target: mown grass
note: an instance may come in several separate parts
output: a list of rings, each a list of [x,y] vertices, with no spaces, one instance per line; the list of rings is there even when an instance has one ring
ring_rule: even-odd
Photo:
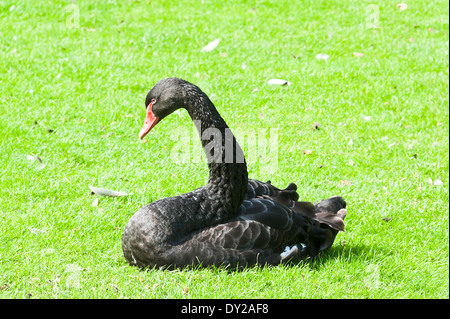
[[[254,1],[242,2],[182,1],[174,2],[138,1],[80,2],[61,1],[2,1],[0,5],[0,221],[0,297],[5,298],[449,298],[448,232],[449,171],[448,70],[448,4],[443,1],[409,1],[407,10],[400,11],[395,2],[327,1]],[[218,269],[164,271],[156,270],[142,271],[127,265],[121,251],[121,234],[126,223],[138,208],[157,199],[189,191],[206,183],[207,171],[205,163],[176,163],[170,155],[178,141],[172,135],[183,128],[191,132],[192,126],[186,113],[174,114],[152,130],[144,144],[136,138],[144,117],[143,101],[148,90],[162,77],[179,76],[200,86],[211,98],[231,128],[245,132],[278,127],[278,167],[270,171],[258,160],[249,161],[250,177],[265,180],[281,187],[296,181],[301,199],[313,201],[340,194],[348,201],[347,232],[339,234],[333,247],[317,258],[268,269],[248,269],[239,273]],[[135,194],[122,198],[101,198],[95,207],[88,184]],[[283,78],[293,83],[286,87],[266,85],[270,78]],[[200,52],[203,46],[219,37],[220,45],[211,52]],[[79,9],[79,26],[71,28],[73,8]],[[45,166],[26,158],[39,155]],[[329,55],[327,60],[316,59],[318,53]],[[191,143],[192,150],[199,145],[196,137]]]

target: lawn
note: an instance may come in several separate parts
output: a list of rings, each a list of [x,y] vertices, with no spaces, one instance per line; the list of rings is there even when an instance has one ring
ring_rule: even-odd
[[[174,1],[47,1],[1,0],[0,13],[0,298],[449,298],[449,9],[447,1],[406,1],[407,8],[394,1]],[[154,200],[186,192],[207,183],[207,164],[193,159],[200,152],[198,139],[193,133],[189,143],[192,156],[183,162],[174,159],[177,132],[194,128],[186,112],[173,114],[162,122],[142,141],[137,138],[145,116],[144,100],[148,91],[159,79],[175,75],[198,85],[208,94],[230,127],[247,135],[277,129],[277,159],[264,153],[249,159],[249,178],[272,181],[279,188],[295,181],[301,199],[315,202],[333,195],[342,195],[349,205],[345,232],[338,235],[332,248],[315,258],[277,267],[230,272],[223,269],[157,270],[142,271],[127,264],[121,252],[121,234],[128,220],[142,206]],[[132,195],[114,198],[92,195],[88,185],[126,192]],[[215,39],[221,40],[214,50],[202,53],[202,48]],[[270,79],[286,79],[291,85],[268,85]],[[269,156],[272,160],[271,170],[265,169],[264,160]]]

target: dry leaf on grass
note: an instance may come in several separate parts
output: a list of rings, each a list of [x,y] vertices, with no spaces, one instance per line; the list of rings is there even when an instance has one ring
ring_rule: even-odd
[[[204,47],[202,48],[201,52],[209,52],[213,50],[217,47],[221,40],[222,39],[216,39],[214,40],[209,43]]]
[[[326,62],[329,58],[329,55],[321,53],[316,55],[316,59],[321,60],[325,60]]]
[[[442,186],[443,184],[443,182],[441,180],[437,179],[434,181],[430,178],[429,177],[428,182],[431,185],[438,186]]]
[[[313,154],[311,153],[314,151],[311,150],[304,150],[303,153],[307,155]]]
[[[29,155],[25,156],[28,158],[27,159],[31,161],[31,162],[38,161],[42,164],[43,163],[42,159],[38,156]]]
[[[26,158],[32,163],[37,162],[39,163],[36,169],[39,170],[43,169],[46,165],[46,163],[44,163],[42,159],[38,156],[31,155],[27,155]]]
[[[90,190],[94,193],[101,196],[118,197],[126,196],[128,195],[132,195],[132,193],[128,194],[123,192],[105,189],[103,188],[92,187],[94,186],[89,185]]]
[[[290,82],[287,81],[282,79],[270,79],[268,82],[269,85],[290,85]]]

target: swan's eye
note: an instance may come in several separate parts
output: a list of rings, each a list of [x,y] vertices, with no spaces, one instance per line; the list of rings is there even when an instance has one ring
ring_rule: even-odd
[[[156,99],[152,99],[151,102],[152,106],[155,102],[156,104]]]

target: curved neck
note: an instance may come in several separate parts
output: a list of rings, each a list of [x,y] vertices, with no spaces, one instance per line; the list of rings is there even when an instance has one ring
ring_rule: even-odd
[[[238,209],[242,202],[247,191],[248,177],[247,168],[243,152],[231,131],[210,100],[198,87],[194,86],[185,92],[185,107],[198,130],[209,167],[209,180],[206,188],[208,200],[219,202],[224,209],[223,214],[223,218],[231,218],[237,213]]]

